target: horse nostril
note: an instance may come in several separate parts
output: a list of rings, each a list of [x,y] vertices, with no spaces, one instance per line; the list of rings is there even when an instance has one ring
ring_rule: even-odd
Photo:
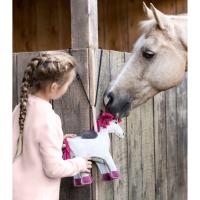
[[[110,92],[105,96],[104,101],[104,103],[106,106],[110,104],[112,104],[112,103],[114,100],[114,94],[111,92]]]
[[[111,91],[108,95],[109,100],[108,104],[112,104],[112,103],[114,100],[114,95]]]

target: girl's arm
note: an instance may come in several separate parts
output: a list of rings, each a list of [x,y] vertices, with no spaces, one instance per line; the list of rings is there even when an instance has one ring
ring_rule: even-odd
[[[42,131],[39,137],[39,147],[41,155],[44,173],[49,177],[54,178],[59,178],[64,177],[73,176],[83,171],[88,171],[87,166],[87,160],[83,158],[79,157],[77,157],[73,159],[63,160],[62,157],[62,149],[61,151],[62,143],[62,139],[64,138],[59,137],[64,133],[60,133],[58,128],[53,124],[46,124],[42,129]]]

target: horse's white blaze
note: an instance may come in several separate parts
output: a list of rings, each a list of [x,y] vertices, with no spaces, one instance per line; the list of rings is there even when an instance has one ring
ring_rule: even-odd
[[[122,69],[122,70],[113,83],[113,85],[111,87],[110,91],[112,91],[115,85],[119,84],[121,83],[119,83],[121,78],[124,74],[124,72],[126,72],[129,65],[130,59],[129,60],[126,64]]]
[[[129,59],[128,59],[127,63],[123,67],[121,71],[116,78],[111,84],[111,86],[109,90],[110,93],[115,87],[115,86],[119,86],[123,81],[126,81],[123,79],[126,79],[125,73],[127,73],[128,69],[131,73],[131,68],[130,68],[132,64],[133,63],[136,56],[134,53],[133,53]],[[134,46],[133,52],[138,50],[142,45],[144,42],[144,35],[140,36]],[[108,103],[109,99],[105,97],[104,100],[105,106]]]

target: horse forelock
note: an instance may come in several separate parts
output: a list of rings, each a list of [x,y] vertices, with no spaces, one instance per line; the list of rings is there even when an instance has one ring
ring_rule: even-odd
[[[139,23],[139,30],[143,32],[144,33],[148,33],[149,32],[157,26],[156,21],[153,19],[149,20],[144,20],[140,22]]]
[[[170,27],[169,30],[163,30],[159,29],[159,28],[155,20],[153,19],[150,20],[145,20],[140,22],[139,24],[139,28],[141,32],[142,32],[144,36],[145,34],[145,38],[146,38],[151,35],[152,35],[152,33],[156,35],[162,32],[163,35],[169,39],[175,38],[174,37],[174,28],[172,28],[173,26]]]

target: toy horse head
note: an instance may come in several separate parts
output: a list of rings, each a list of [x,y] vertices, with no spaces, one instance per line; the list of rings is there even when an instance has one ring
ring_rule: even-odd
[[[97,122],[98,131],[101,132],[102,129],[105,133],[105,131],[109,133],[113,133],[117,135],[118,137],[123,138],[124,138],[125,134],[123,130],[120,126],[119,123],[121,122],[121,118],[117,119],[116,120],[115,116],[107,112],[103,112],[98,119]]]
[[[113,133],[117,135],[118,137],[123,138],[124,138],[125,135],[123,130],[120,126],[119,123],[121,122],[121,118],[116,119],[115,116],[107,112],[102,112],[97,121],[98,132],[101,130],[103,130],[109,133]],[[98,136],[98,133],[97,133],[93,130],[88,130],[90,131],[87,131],[80,133],[80,136],[84,139],[92,139]]]
[[[107,131],[109,133],[113,133],[120,138],[124,138],[125,136],[125,134],[123,130],[119,124],[118,120],[114,119],[116,120],[114,120],[111,122],[110,123],[106,128],[104,128],[105,130],[103,131]]]

